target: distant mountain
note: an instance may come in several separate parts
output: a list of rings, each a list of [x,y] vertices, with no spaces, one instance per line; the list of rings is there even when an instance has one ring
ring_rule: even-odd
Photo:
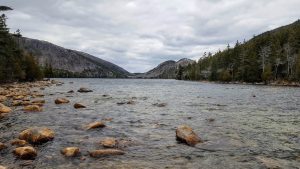
[[[178,70],[179,66],[186,67],[190,64],[194,64],[192,63],[196,62],[190,59],[184,58],[176,62],[177,61],[170,60],[163,62],[153,69],[145,73],[140,74],[136,75],[136,78],[151,78],[168,79],[175,79],[176,77],[176,71]]]
[[[126,77],[130,75],[130,73],[122,68],[114,64],[86,53],[81,52],[64,48],[45,41],[43,41],[22,37],[17,39],[20,46],[23,49],[28,53],[32,54],[38,61],[40,66],[53,70],[53,77],[80,77],[115,78],[122,78]]]

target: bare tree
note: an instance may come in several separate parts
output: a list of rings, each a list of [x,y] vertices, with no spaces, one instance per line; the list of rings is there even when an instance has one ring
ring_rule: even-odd
[[[270,46],[265,46],[267,47],[262,47],[260,52],[259,53],[260,58],[261,56],[261,61],[263,72],[265,72],[265,68],[267,61],[268,58],[271,53],[271,49]]]

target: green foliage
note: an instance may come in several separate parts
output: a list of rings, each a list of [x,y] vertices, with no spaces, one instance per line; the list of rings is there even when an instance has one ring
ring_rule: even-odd
[[[187,68],[183,74],[189,74],[187,80],[201,80],[222,81],[233,81],[256,82],[266,82],[274,80],[300,80],[299,56],[300,50],[300,20],[290,25],[273,30],[254,37],[247,42],[245,41],[241,43],[237,41],[234,47],[232,48],[228,45],[224,51],[219,51],[213,55],[205,53],[203,57],[194,65]]]
[[[0,17],[0,82],[2,83],[6,82],[21,81],[31,81],[41,79],[42,75],[40,70],[36,62],[33,57],[33,56],[25,54],[19,47],[18,40],[21,36],[20,31],[17,31],[17,34],[15,35],[10,34],[6,24],[6,17],[3,13]],[[11,8],[3,6],[0,6],[0,11],[11,10]]]

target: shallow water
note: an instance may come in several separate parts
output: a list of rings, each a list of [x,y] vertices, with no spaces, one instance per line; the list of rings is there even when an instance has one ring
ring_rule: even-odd
[[[169,80],[97,79],[58,79],[66,84],[59,86],[53,86],[44,90],[46,103],[42,113],[25,113],[19,110],[0,120],[0,142],[9,143],[12,139],[16,138],[21,131],[31,126],[45,126],[54,130],[56,135],[54,140],[36,147],[38,151],[38,157],[30,163],[16,159],[11,153],[12,147],[0,152],[0,164],[13,168],[128,168],[208,168],[217,169],[222,168],[226,169],[241,168],[266,168],[259,158],[273,159],[283,168],[300,168],[300,88],[241,85],[229,85]],[[98,142],[105,137],[113,137],[124,140],[128,140],[131,144],[123,148],[126,154],[121,156],[113,156],[94,159],[88,156],[88,151],[102,148]],[[194,147],[190,147],[176,142],[175,135],[176,126],[186,124],[192,127],[205,142]],[[76,146],[81,148],[81,156],[74,158],[66,158],[60,154],[60,149],[67,146]],[[99,121],[106,118],[113,118],[112,122],[107,122],[107,128],[85,131],[82,126],[95,121]],[[75,91],[81,87],[86,87],[95,91],[91,93],[79,93],[67,94],[70,89]],[[55,105],[54,100],[59,97],[67,97],[72,103],[64,105]],[[87,105],[86,109],[75,110],[72,105],[76,102],[80,102]],[[136,104],[130,105],[116,105],[120,102],[134,100]],[[155,103],[168,103],[165,107],[154,106]],[[216,120],[209,122],[211,118]]]

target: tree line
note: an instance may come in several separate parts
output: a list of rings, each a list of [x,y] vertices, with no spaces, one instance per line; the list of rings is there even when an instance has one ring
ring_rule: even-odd
[[[27,53],[20,49],[19,43],[19,39],[22,35],[18,29],[14,34],[9,33],[9,29],[6,24],[7,16],[2,12],[12,10],[10,7],[4,6],[0,6],[0,12],[2,13],[0,17],[0,83],[14,82],[17,81],[31,81],[38,80],[43,78],[43,73],[37,63],[37,62],[31,54]]]
[[[180,66],[177,71],[177,79],[182,80],[204,80],[228,82],[232,81],[253,82],[263,82],[268,83],[271,81],[279,81],[283,80],[292,81],[300,81],[300,22],[299,20],[292,24],[276,29],[272,31],[266,32],[258,36],[254,36],[251,40],[242,42],[237,41],[234,47],[227,46],[227,48],[214,54],[210,53],[205,53],[196,63],[192,64],[185,68]]]

